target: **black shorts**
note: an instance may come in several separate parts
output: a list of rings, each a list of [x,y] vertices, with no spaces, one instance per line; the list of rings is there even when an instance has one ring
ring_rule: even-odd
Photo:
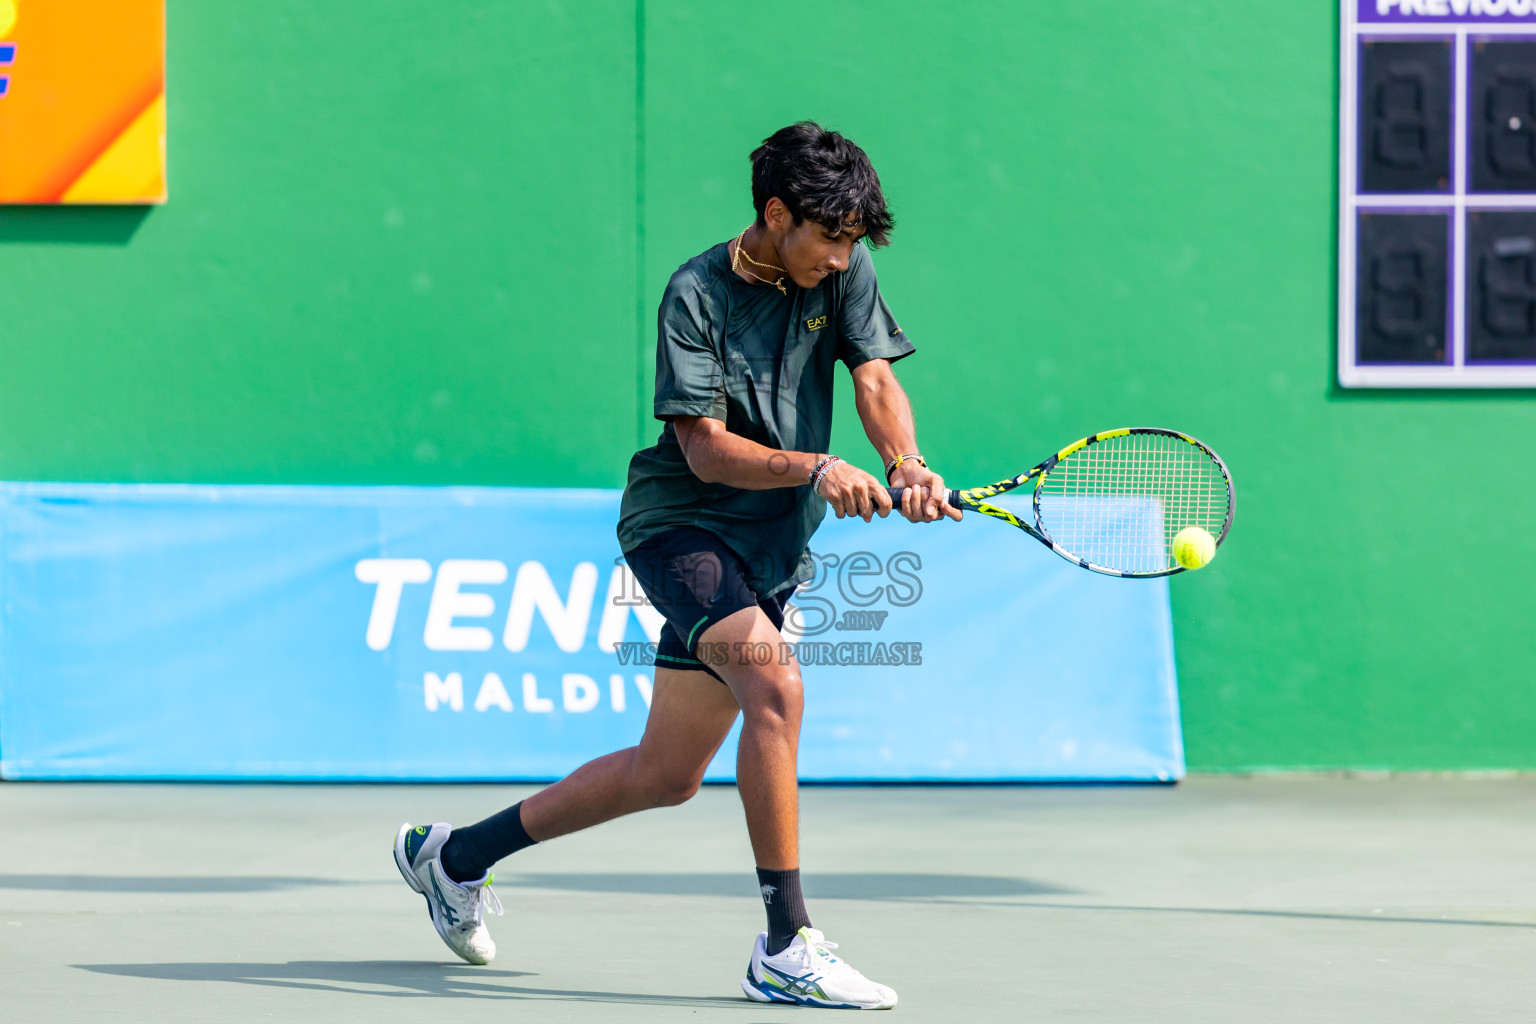
[[[665,617],[656,655],[656,666],[686,671],[703,671],[720,680],[718,673],[697,656],[700,639],[709,626],[744,608],[759,606],[778,629],[783,627],[786,605],[794,589],[788,586],[770,597],[760,598],[747,581],[742,561],[714,534],[692,527],[679,527],[654,536],[624,556],[651,604]],[[711,651],[707,660],[721,665],[720,653]]]

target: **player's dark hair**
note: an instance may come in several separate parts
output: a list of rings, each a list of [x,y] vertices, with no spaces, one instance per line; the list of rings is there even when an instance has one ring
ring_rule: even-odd
[[[879,179],[865,152],[849,139],[814,122],[803,121],[776,131],[751,153],[753,201],[759,226],[765,224],[765,209],[770,198],[779,197],[799,225],[806,217],[835,230],[843,225],[850,215],[856,215],[870,247],[885,246],[895,222],[886,206]]]

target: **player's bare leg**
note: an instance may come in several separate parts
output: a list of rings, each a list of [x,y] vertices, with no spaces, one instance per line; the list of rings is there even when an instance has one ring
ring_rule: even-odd
[[[701,635],[700,652],[709,644],[727,653],[726,664],[715,667],[730,687],[745,716],[737,756],[737,785],[742,800],[770,929],[756,937],[742,989],[751,1000],[815,1006],[880,1009],[896,1006],[897,994],[887,986],[871,981],[830,951],[837,946],[811,925],[801,891],[798,864],[798,789],[797,754],[804,693],[798,663],[783,645],[783,637],[760,607],[742,609],[712,625]],[[765,663],[743,653],[760,651],[763,643],[772,654]]]
[[[783,657],[783,636],[759,607],[743,609],[708,627],[702,635],[700,649],[709,644],[728,653],[727,664],[716,666],[745,715],[737,756],[737,785],[743,804],[754,855],[760,868],[784,871],[798,869],[798,807],[797,752],[803,705],[802,683],[798,664],[791,656]],[[773,654],[766,665],[759,665],[750,657],[742,658],[738,652],[757,644],[763,644]]]
[[[522,802],[522,821],[530,837],[540,842],[564,835],[637,811],[683,803],[696,793],[708,765],[728,733],[740,708],[732,692],[705,672],[658,668],[646,728],[639,745],[590,761],[565,778]]]
[[[496,948],[482,919],[483,908],[500,914],[501,906],[490,889],[491,866],[498,860],[541,839],[549,839],[638,810],[680,803],[696,792],[708,764],[730,730],[739,709],[729,689],[703,671],[658,670],[646,730],[639,745],[597,759],[527,800],[466,829],[454,830],[447,822],[413,828],[408,822],[398,831],[393,852],[397,866],[411,888],[425,897],[434,926],[445,943],[467,962],[485,964],[495,958]]]

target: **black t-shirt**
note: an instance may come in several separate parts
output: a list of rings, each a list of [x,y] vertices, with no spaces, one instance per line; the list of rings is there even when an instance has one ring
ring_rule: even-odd
[[[631,462],[617,531],[621,548],[626,552],[673,526],[698,526],[718,536],[747,566],[749,581],[762,597],[811,577],[806,545],[825,514],[826,504],[807,484],[764,490],[747,490],[701,481],[690,471],[670,420],[678,416],[706,416],[723,421],[729,431],[774,449],[825,453],[830,447],[835,362],[841,360],[850,370],[876,357],[894,361],[915,351],[880,295],[870,255],[864,245],[853,246],[848,268],[807,291],[785,278],[786,294],[771,285],[745,282],[731,270],[728,243],[721,243],[683,265],[671,278],[660,307],[654,414],[666,423],[655,446],[636,453]]]

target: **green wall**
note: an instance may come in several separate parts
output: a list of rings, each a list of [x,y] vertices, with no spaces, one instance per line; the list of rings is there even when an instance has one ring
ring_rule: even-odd
[[[628,454],[656,432],[648,416],[654,302],[672,268],[749,222],[747,151],[775,127],[808,116],[849,132],[871,152],[900,220],[893,247],[876,256],[885,292],[921,352],[902,366],[928,456],[956,483],[994,479],[1091,430],[1135,423],[1172,424],[1211,441],[1229,459],[1241,491],[1236,529],[1213,570],[1172,580],[1189,762],[1194,769],[1536,767],[1530,579],[1536,578],[1536,541],[1525,513],[1536,493],[1517,440],[1536,431],[1530,394],[1344,393],[1333,385],[1336,13],[1332,0],[1272,4],[1185,0],[1063,3],[783,2],[758,11],[702,0],[445,3],[169,2],[170,203],[161,209],[0,210],[0,479],[620,486]],[[843,452],[862,451],[855,417],[842,408],[836,437]]]

